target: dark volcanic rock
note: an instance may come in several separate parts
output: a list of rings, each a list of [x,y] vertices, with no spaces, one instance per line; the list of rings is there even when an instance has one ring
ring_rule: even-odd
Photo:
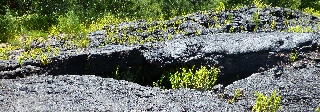
[[[256,91],[258,91],[264,94],[268,94],[269,96],[272,94],[273,90],[277,90],[278,93],[281,97],[281,102],[282,108],[278,111],[303,111],[314,112],[316,107],[319,107],[320,101],[320,71],[319,73],[320,68],[315,66],[315,62],[308,62],[307,66],[300,69],[296,69],[293,67],[288,66],[284,67],[281,67],[281,72],[282,72],[280,76],[276,76],[276,72],[279,72],[277,67],[264,72],[254,74],[247,78],[237,81],[230,85],[225,88],[225,94],[233,94],[236,89],[242,89],[244,97],[239,99],[235,104],[243,105],[245,109],[246,108],[251,108],[250,106],[254,105],[256,97],[253,93]],[[303,63],[303,61],[298,61],[297,63]]]
[[[1,111],[14,111],[18,110],[29,111],[105,111],[208,111],[212,110],[219,111],[231,111],[235,110],[240,111],[245,111],[240,105],[233,105],[220,100],[211,92],[204,91],[204,92],[189,89],[169,90],[162,90],[159,88],[144,87],[134,83],[121,80],[120,81],[112,79],[99,77],[90,75],[81,76],[75,75],[60,75],[62,76],[29,77],[18,80],[2,80],[0,83],[2,87],[1,89],[0,98]]]
[[[60,76],[54,77],[45,75],[44,77],[29,77],[21,79],[7,80],[0,81],[2,88],[0,93],[3,94],[2,103],[2,110],[7,111],[11,111],[15,109],[23,109],[27,108],[31,111],[60,110],[78,111],[97,110],[111,110],[115,111],[120,110],[177,111],[189,111],[193,110],[204,111],[220,110],[221,111],[242,111],[249,110],[254,103],[255,98],[254,91],[259,91],[265,93],[269,93],[273,90],[278,90],[282,98],[283,111],[290,110],[294,111],[298,110],[306,111],[313,110],[319,102],[319,92],[318,88],[320,88],[318,68],[309,61],[310,65],[304,66],[298,62],[296,67],[285,66],[280,68],[281,74],[274,70],[273,66],[279,66],[279,61],[286,61],[288,57],[284,58],[275,56],[279,53],[288,54],[294,48],[316,47],[320,36],[316,34],[304,33],[260,33],[256,34],[222,34],[201,36],[185,39],[176,39],[169,41],[152,44],[147,44],[140,46],[131,46],[111,45],[100,48],[80,52],[70,50],[63,53],[64,55],[52,58],[56,60],[43,69],[45,71],[50,71],[49,74],[80,74],[84,75],[87,73],[110,73],[115,70],[117,65],[128,67],[134,67],[148,65],[150,71],[163,68],[167,66],[172,67],[177,64],[190,65],[213,65],[224,66],[224,75],[219,77],[220,83],[233,78],[235,73],[251,72],[248,78],[234,82],[233,84],[227,86],[224,95],[232,96],[235,89],[240,88],[245,90],[244,97],[232,104],[228,104],[228,100],[223,98],[219,97],[219,93],[207,91],[198,91],[187,89],[172,90],[167,91],[149,87],[144,87],[136,84],[100,78],[96,76]],[[252,73],[257,72],[260,67],[272,68],[267,71],[251,75]],[[150,77],[155,77],[162,74],[151,74],[154,72],[148,72]],[[298,65],[302,65],[302,69],[297,69]],[[51,67],[56,67],[49,70],[45,70]],[[20,96],[10,96],[16,94]],[[6,73],[5,70],[0,73]],[[301,103],[302,99],[305,103]],[[21,102],[16,104],[13,102]],[[27,68],[23,66],[20,68]]]

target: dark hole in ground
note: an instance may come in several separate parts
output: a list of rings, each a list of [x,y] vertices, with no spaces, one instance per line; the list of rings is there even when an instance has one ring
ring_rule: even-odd
[[[70,58],[64,59],[57,61],[47,67],[55,68],[48,74],[59,74],[82,75],[95,75],[100,76],[106,78],[112,78],[120,80],[124,80],[137,83],[144,86],[153,86],[153,82],[157,82],[161,78],[163,73],[169,72],[173,74],[182,67],[192,68],[193,65],[196,65],[195,69],[200,68],[199,62],[195,62],[195,64],[185,65],[169,65],[162,68],[158,68],[154,65],[149,64],[144,58],[139,50],[128,50],[130,51],[112,52],[107,55],[101,54],[95,54],[75,56]],[[272,57],[271,59],[269,53],[264,51],[259,53],[252,53],[237,55],[230,55],[226,56],[223,60],[220,60],[222,64],[216,66],[224,66],[224,67],[219,74],[217,82],[214,84],[222,84],[226,86],[233,83],[235,81],[243,79],[255,73],[259,72],[258,69],[267,65],[271,67],[277,64],[277,61],[282,60],[282,58]],[[171,89],[171,84],[169,81],[169,75],[167,75],[166,78],[159,86],[163,86],[167,89]]]
[[[115,76],[115,72],[103,73],[97,73],[94,75],[100,76],[106,78],[112,78],[120,80],[125,80],[131,82],[137,83],[143,86],[150,86],[154,87],[153,83],[158,81],[162,78],[163,74],[165,74],[165,78],[159,86],[160,86],[160,88],[164,87],[166,89],[172,89],[172,86],[170,81],[169,80],[169,73],[175,74],[174,73],[180,68],[184,67],[188,68],[192,68],[192,66],[184,65],[178,65],[180,66],[175,66],[165,67],[164,69],[160,69],[150,68],[150,66],[146,66],[135,68],[129,67],[131,68],[120,68],[118,72],[120,75],[119,77]],[[217,81],[215,84],[221,84],[225,86],[231,84],[235,81],[243,79],[250,76],[251,75],[256,72],[245,72],[241,73],[227,74],[219,73],[219,75]],[[195,67],[197,69],[201,67]],[[131,79],[134,78],[134,80]]]

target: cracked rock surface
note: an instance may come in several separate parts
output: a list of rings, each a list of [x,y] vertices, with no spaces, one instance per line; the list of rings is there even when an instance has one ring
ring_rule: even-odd
[[[156,28],[154,32],[135,32],[135,30],[159,23],[148,24],[143,21],[121,23],[117,26],[107,26],[102,30],[90,33],[90,46],[84,49],[64,48],[60,44],[65,43],[53,39],[48,43],[52,46],[60,47],[60,54],[56,56],[51,56],[49,65],[41,65],[37,60],[28,60],[21,65],[15,60],[0,60],[0,67],[0,111],[224,111],[251,111],[257,97],[254,92],[258,92],[269,95],[275,90],[281,96],[280,111],[311,112],[320,107],[320,56],[318,49],[320,36],[318,27],[319,23],[319,18],[288,9],[271,7],[260,10],[260,26],[255,26],[252,15],[259,9],[249,6],[237,10],[229,11],[224,11],[218,14],[213,11],[209,11],[205,14],[201,12],[190,14],[185,17],[178,17],[164,22],[169,28],[165,31]],[[186,88],[174,89],[161,89],[157,87],[151,87],[152,83],[161,77],[161,71],[180,66],[181,65],[202,65],[218,67],[221,72],[218,77],[217,85],[210,90],[198,90]],[[113,28],[121,29],[118,35],[127,34],[133,36],[138,36],[141,40],[151,35],[158,40],[163,37],[164,41],[140,44],[135,42],[133,45],[114,43],[103,41],[110,38],[104,34]],[[107,78],[116,70],[118,66],[138,75],[130,75],[130,81]],[[314,30],[310,33],[292,33],[288,31],[294,22],[302,26]],[[236,89],[241,90],[242,95],[229,104],[229,99],[235,96]],[[288,61],[293,50],[297,51],[297,60],[293,62]],[[229,18],[231,14],[234,20],[229,25],[223,22]],[[145,76],[149,78],[149,82],[141,83]],[[175,30],[184,31],[185,33],[174,34]],[[276,23],[273,27],[269,25],[273,19]],[[181,24],[177,26],[173,23],[181,20]],[[211,27],[218,23],[220,27]],[[12,58],[19,53],[12,53]],[[167,37],[172,34],[172,40]],[[201,32],[196,33],[200,28]]]

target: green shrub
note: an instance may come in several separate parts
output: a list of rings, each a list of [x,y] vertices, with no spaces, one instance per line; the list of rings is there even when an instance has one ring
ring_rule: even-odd
[[[212,88],[217,80],[219,70],[216,68],[212,67],[209,69],[208,70],[205,66],[201,66],[201,68],[195,71],[194,67],[193,65],[192,69],[184,68],[179,69],[182,71],[178,71],[174,73],[169,73],[169,79],[171,83],[172,87],[172,89],[181,88],[181,87],[185,88],[204,89],[208,90],[212,89]]]
[[[288,8],[297,9],[303,9],[308,7],[313,8],[317,9],[315,10],[320,10],[320,1],[318,0],[260,0],[260,3],[269,4],[271,4],[271,6],[275,6]],[[228,2],[225,4],[228,4],[227,7],[230,8],[234,7],[247,5],[254,4],[256,3],[252,2],[256,0],[253,0],[236,0],[229,0],[225,1]]]
[[[37,14],[38,13],[33,13],[35,14],[31,14],[23,15],[21,18],[22,23],[21,24],[25,29],[26,30],[28,31],[33,30],[44,31],[48,31],[48,28],[51,27],[52,23],[50,22],[53,21],[51,17],[46,16]]]
[[[304,9],[303,8],[303,12],[305,12],[312,15],[320,17],[320,9],[318,10],[314,10],[316,9],[308,7]],[[319,6],[320,8],[320,5]]]
[[[290,53],[289,61],[292,62],[296,61],[296,60],[298,57],[298,52],[295,48],[294,51]]]
[[[217,6],[215,10],[217,11],[215,12],[220,12],[226,10],[225,6],[223,2],[220,2],[218,8]]]
[[[65,16],[60,16],[58,19],[59,22],[58,23],[57,27],[58,31],[62,33],[62,32],[68,34],[76,34],[80,32],[81,30],[81,21],[80,23],[79,18],[73,11],[69,11]]]
[[[301,9],[308,8],[314,8],[316,10],[320,11],[320,1],[318,0],[301,0],[301,3],[299,8]]]
[[[237,99],[243,95],[241,90],[240,89],[236,89],[235,91],[235,95],[231,98],[233,99],[229,99],[228,102],[229,103],[234,103],[236,99]]]
[[[275,112],[280,108],[280,104],[281,96],[277,96],[276,94],[276,90],[275,90],[270,97],[264,95],[258,92],[255,92],[255,93],[257,96],[256,102],[252,109],[252,112]]]
[[[52,26],[50,29],[50,34],[57,35],[61,33],[67,34],[67,35],[60,38],[60,39],[65,40],[72,39],[74,44],[75,45],[79,47],[84,48],[88,47],[89,43],[89,39],[86,35],[90,32],[87,27],[83,24],[81,22],[79,19],[79,15],[78,17],[73,11],[69,11],[65,16],[61,16],[58,18],[58,22],[59,21],[57,26]]]
[[[135,73],[131,72],[128,68],[122,69],[121,69],[119,65],[118,65],[115,71],[116,72],[113,72],[111,77],[116,79],[119,80],[124,80],[132,82],[136,81],[138,79],[137,75],[140,71],[135,71]],[[141,70],[141,68],[139,69]]]
[[[17,31],[19,27],[17,19],[13,14],[11,11],[7,10],[7,11],[5,15],[0,15],[0,42],[6,42],[10,39],[14,38],[15,33],[19,32]]]
[[[6,45],[6,47],[2,48],[4,47],[0,47],[0,60],[8,60],[9,58],[9,52],[15,49],[14,47],[10,45]]]

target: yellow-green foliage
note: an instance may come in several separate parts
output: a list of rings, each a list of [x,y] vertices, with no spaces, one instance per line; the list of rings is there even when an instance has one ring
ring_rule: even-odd
[[[197,36],[201,34],[201,30],[197,30],[195,33],[196,36],[197,34]]]
[[[236,89],[235,92],[235,96],[233,96],[233,98],[227,101],[230,103],[233,103],[236,99],[242,96],[242,93],[240,89]]]
[[[120,23],[124,21],[124,20],[121,19],[114,16],[110,14],[108,14],[106,15],[101,18],[99,18],[95,21],[94,21],[90,24],[88,29],[86,29],[90,32],[93,31],[100,30],[106,25],[115,25]],[[106,29],[107,31],[111,31],[111,29]]]
[[[274,29],[276,24],[275,21],[276,20],[272,20],[271,24],[271,28]]]
[[[220,2],[220,5],[215,9],[216,11],[216,13],[218,13],[225,10],[226,8],[223,2]]]
[[[288,32],[304,33],[313,32],[315,31],[309,26],[308,26],[305,28],[301,27],[303,26],[298,25],[296,26],[292,26],[288,28]]]
[[[289,61],[292,62],[296,61],[296,60],[298,57],[298,52],[295,48],[294,51],[290,53],[290,56]]]
[[[231,26],[229,31],[230,33],[234,32],[234,28],[235,27]]]
[[[256,25],[254,29],[254,32],[256,32],[259,27],[260,23],[259,17],[260,13],[260,11],[259,11],[253,14],[253,20],[255,25]]]
[[[165,89],[165,87],[164,86],[160,87],[160,83],[161,85],[164,79],[165,79],[166,75],[162,75],[160,79],[158,81],[154,82],[153,81],[153,86],[163,88],[161,89]]]
[[[46,48],[35,48],[28,50],[23,51],[21,54],[22,55],[17,56],[16,58],[20,65],[22,65],[24,61],[30,59],[35,60],[39,60],[42,65],[47,65],[50,61],[49,56],[56,56],[60,54],[60,52],[59,48],[55,47],[56,48],[52,48],[49,46],[44,47]]]
[[[60,53],[60,51],[58,47],[55,47],[53,50],[54,56],[58,56]],[[51,48],[51,47],[50,46],[50,48]]]
[[[258,9],[259,12],[262,8],[266,7],[270,7],[271,5],[272,4],[267,5],[269,4],[265,4],[262,0],[253,0],[252,3],[255,4]]]
[[[256,102],[252,109],[252,112],[275,112],[280,108],[280,104],[281,96],[278,96],[276,95],[277,91],[275,90],[270,97],[269,97],[258,92],[255,92],[255,93],[257,97]]]
[[[259,19],[260,11],[259,11],[253,14],[253,20],[256,26],[258,26],[260,23]]]
[[[315,10],[314,8],[308,8],[310,7],[303,9],[303,12],[305,12],[311,15],[315,16],[320,17],[320,11]]]
[[[253,0],[253,4],[255,4],[257,8],[262,9],[264,5],[265,7],[265,4],[260,0]]]
[[[200,66],[202,67],[194,72],[194,66],[191,68],[193,69],[181,68],[181,71],[178,71],[174,73],[170,73],[170,80],[172,87],[172,89],[181,88],[189,88],[200,89],[204,89],[211,90],[214,85],[217,79],[219,70],[216,68],[212,67],[208,69],[204,66]]]
[[[89,40],[90,42],[89,38],[85,37],[82,38],[78,41],[77,46],[78,46],[82,48],[87,48],[89,44]]]
[[[93,24],[88,26],[90,27],[88,28],[80,21],[78,16],[72,11],[69,11],[67,14],[58,18],[58,24],[51,27],[49,31],[49,34],[56,36],[58,36],[60,40],[66,41],[70,39],[76,42],[71,42],[77,44],[74,44],[82,48],[88,47],[89,42],[89,38],[87,38],[87,34],[90,32],[98,29],[99,28],[95,27],[92,26],[96,24],[94,21]],[[65,34],[65,36],[59,36],[59,34]],[[100,30],[101,28],[102,24],[98,24],[96,25],[100,25]],[[71,37],[73,38],[70,38]]]
[[[42,53],[40,56],[40,61],[42,65],[47,65],[50,61],[48,58],[47,54]]]
[[[76,34],[80,32],[81,30],[81,23],[78,16],[72,11],[70,11],[64,16],[60,16],[58,20],[59,20],[57,27],[58,31],[59,32],[67,34]]]
[[[6,45],[5,47],[0,47],[0,60],[8,60],[9,58],[9,52],[10,52],[15,49],[14,46],[10,45]]]

